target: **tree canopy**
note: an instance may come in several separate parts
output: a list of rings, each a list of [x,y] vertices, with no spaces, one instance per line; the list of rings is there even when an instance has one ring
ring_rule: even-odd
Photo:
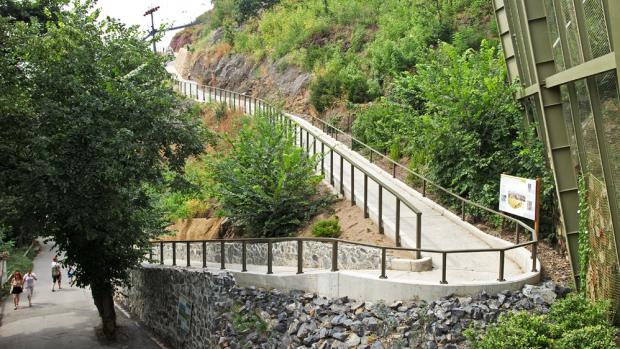
[[[161,222],[152,209],[146,186],[161,183],[163,171],[181,171],[186,158],[203,151],[203,130],[193,108],[173,93],[165,67],[168,58],[152,53],[137,27],[128,27],[112,19],[101,19],[90,2],[73,4],[71,10],[57,13],[57,21],[23,23],[3,16],[0,20],[0,148],[0,225],[9,226],[15,232],[28,232],[52,237],[68,265],[75,265],[78,285],[91,287],[95,303],[103,320],[105,335],[112,335],[116,327],[112,296],[114,286],[127,280],[129,268],[135,266],[144,258],[149,239],[161,231]]]

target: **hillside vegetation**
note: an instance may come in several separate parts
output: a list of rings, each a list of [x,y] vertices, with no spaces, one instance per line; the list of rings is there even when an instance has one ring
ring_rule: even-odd
[[[187,47],[193,58],[191,78],[201,79],[200,69],[218,72],[215,68],[231,57],[242,58],[251,68],[245,75],[248,80],[260,78],[263,85],[271,83],[266,75],[297,71],[312,77],[301,94],[306,107],[300,110],[312,113],[348,131],[365,143],[401,162],[406,162],[415,171],[467,198],[489,207],[497,208],[499,178],[501,173],[543,178],[543,236],[554,239],[553,186],[541,144],[536,138],[535,125],[524,125],[519,104],[512,98],[517,87],[506,83],[506,72],[501,50],[495,36],[496,30],[490,0],[385,0],[266,0],[215,0],[213,9],[199,17],[200,24],[178,35],[173,41],[173,48]],[[468,209],[467,216],[501,224],[483,212]],[[267,94],[274,102],[289,106],[300,96],[283,96],[281,101]],[[225,84],[230,71],[222,76],[201,81],[218,85]],[[264,96],[260,84],[254,84],[248,92]],[[436,198],[450,206],[450,198],[434,192]]]

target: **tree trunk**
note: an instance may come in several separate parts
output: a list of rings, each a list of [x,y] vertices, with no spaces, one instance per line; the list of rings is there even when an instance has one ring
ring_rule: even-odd
[[[116,316],[113,298],[113,287],[109,283],[104,285],[91,285],[91,291],[94,302],[97,308],[102,321],[102,326],[103,332],[107,339],[111,340],[115,339],[116,329]]]

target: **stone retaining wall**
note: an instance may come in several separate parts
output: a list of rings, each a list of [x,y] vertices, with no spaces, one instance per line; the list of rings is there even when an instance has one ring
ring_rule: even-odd
[[[170,347],[191,349],[198,348],[263,348],[276,349],[347,348],[370,349],[405,348],[432,348],[455,349],[467,346],[462,331],[470,326],[485,327],[496,320],[500,313],[521,310],[547,312],[549,304],[567,292],[566,288],[548,282],[540,286],[526,285],[522,290],[504,291],[497,294],[482,293],[468,297],[446,297],[431,301],[396,301],[392,303],[357,301],[346,296],[326,298],[302,291],[261,290],[254,287],[238,287],[230,273],[213,274],[201,268],[188,268],[153,265],[145,265],[130,273],[132,287],[117,291],[116,301]],[[188,299],[192,306],[188,332],[181,333],[177,318],[180,294]]]
[[[229,296],[229,292],[234,286],[234,278],[228,274],[212,274],[203,270],[193,270],[189,272],[179,268],[151,266],[146,266],[131,272],[131,283],[132,287],[119,290],[116,295],[116,301],[128,311],[159,338],[172,347],[195,348],[217,348],[217,338],[212,337],[220,317],[216,309],[232,305],[233,301]],[[185,336],[180,336],[177,320],[179,295],[185,295],[193,304],[189,334]]]
[[[342,270],[364,270],[368,269],[379,270],[381,266],[381,251],[378,249],[339,243],[338,248],[338,268]],[[303,246],[303,262],[304,268],[331,269],[332,257],[332,244],[312,241],[304,241]],[[297,267],[297,241],[292,241],[273,243],[273,266]],[[253,244],[247,243],[246,248],[246,254],[247,264],[256,265],[267,265],[267,243]],[[242,246],[241,242],[230,242],[225,244],[225,264],[241,264]],[[219,243],[206,243],[206,261],[212,263],[220,263],[221,256]],[[192,265],[202,265],[202,243],[190,243],[190,261]],[[187,256],[186,251],[186,243],[180,242],[176,244],[176,256],[178,265],[185,265]],[[171,243],[165,243],[164,248],[164,260],[171,260],[173,256]],[[153,246],[153,258],[159,261],[159,246]],[[387,269],[391,268],[391,261],[394,257],[388,254],[386,261]]]

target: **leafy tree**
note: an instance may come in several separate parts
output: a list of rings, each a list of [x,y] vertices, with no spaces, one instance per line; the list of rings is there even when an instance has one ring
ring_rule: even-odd
[[[418,107],[418,101],[423,101],[424,106],[420,112],[423,116],[416,120],[416,131],[411,139],[410,153],[414,159],[424,159],[425,163],[412,165],[416,168],[429,168],[431,176],[443,186],[454,190],[460,194],[489,207],[496,207],[500,174],[504,172],[526,177],[542,177],[543,184],[543,217],[553,217],[553,187],[541,143],[536,139],[533,130],[524,126],[520,107],[513,97],[514,87],[506,85],[506,71],[499,47],[491,42],[483,41],[479,52],[468,50],[464,52],[449,44],[443,43],[435,50],[430,50],[426,63],[417,65],[417,74],[398,79],[396,83],[412,84],[417,87],[411,90],[419,94],[419,98],[404,97]],[[550,219],[545,222],[546,230],[550,232]]]
[[[303,150],[295,145],[292,136],[280,125],[275,125],[269,122],[266,116],[257,116],[251,124],[247,119],[237,139],[233,141],[231,152],[214,162],[212,172],[215,185],[215,194],[221,206],[223,215],[230,218],[233,222],[244,234],[254,237],[270,237],[287,236],[296,230],[308,219],[317,213],[319,209],[327,203],[327,199],[319,195],[317,186],[322,178],[314,173],[317,157],[308,157]]]
[[[57,13],[58,23],[48,22],[44,33],[40,23],[11,23],[5,18],[0,19],[1,56],[0,75],[0,98],[1,138],[0,197],[4,207],[10,207],[17,217],[32,216],[42,236],[52,236],[67,265],[75,265],[78,286],[90,286],[95,304],[102,319],[104,334],[113,338],[116,327],[113,299],[114,286],[126,283],[129,269],[142,261],[148,248],[148,240],[162,229],[148,198],[146,186],[161,182],[163,168],[180,171],[187,157],[203,150],[200,121],[172,91],[165,68],[166,58],[151,52],[138,29],[134,27],[129,28],[111,19],[100,20],[88,1],[84,4],[76,3],[69,12]],[[4,192],[5,188],[9,189],[8,200]],[[20,224],[19,220],[13,220],[12,225]]]
[[[56,21],[59,19],[56,15],[60,10],[63,5],[67,4],[70,0],[0,0],[0,16],[5,17],[10,17],[14,20],[28,22],[33,18],[42,23],[46,22],[49,20]]]

